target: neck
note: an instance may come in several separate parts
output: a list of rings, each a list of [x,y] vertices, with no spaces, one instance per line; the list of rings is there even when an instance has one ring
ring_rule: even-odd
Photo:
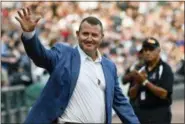
[[[93,61],[95,61],[98,56],[97,50],[93,52],[89,52],[85,51],[81,45],[79,45],[79,48],[87,55],[92,58]]]
[[[155,61],[152,61],[148,63],[148,70],[151,71],[155,66],[156,68],[156,66],[160,60],[160,57],[159,56],[156,60],[155,58]]]
[[[94,62],[98,56],[97,50],[96,52],[90,53],[85,52],[87,55],[93,59]]]

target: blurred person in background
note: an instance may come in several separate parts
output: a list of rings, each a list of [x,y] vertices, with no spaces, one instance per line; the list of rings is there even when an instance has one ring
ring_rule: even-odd
[[[17,41],[15,47],[15,48],[17,51],[18,54],[19,52],[19,56],[17,61],[16,70],[13,72],[12,73],[9,77],[12,86],[23,84],[23,85],[28,86],[31,84],[32,84],[32,80],[31,67],[31,61],[28,56],[27,56],[23,46],[21,42],[22,41]]]
[[[31,84],[32,83],[31,76],[31,63],[29,58],[28,57],[25,53],[24,49],[21,49],[21,45],[19,40],[14,41],[11,37],[3,32],[2,35],[2,50],[1,54],[2,72],[2,76],[3,78],[2,82],[2,86],[12,86],[19,85],[21,84],[26,86]]]
[[[10,86],[12,85],[10,80],[9,77],[13,72],[15,68],[11,68],[13,67],[17,67],[15,66],[18,60],[18,58],[15,54],[14,49],[14,42],[7,34],[6,35],[4,31],[2,31],[2,35],[1,39],[2,43],[1,55],[2,71],[2,79],[1,86]]]
[[[109,57],[109,47],[110,43],[108,42],[102,42],[100,45],[99,50],[101,54],[105,57]]]
[[[50,50],[44,48],[44,47],[40,42],[35,29],[40,17],[36,17],[28,7],[18,11],[19,19],[17,16],[16,19],[20,24],[23,31],[22,37],[23,44],[28,55],[34,62],[38,66],[44,68],[49,72],[51,76],[41,94],[39,98],[34,105],[30,111],[26,119],[25,123],[51,123],[59,118],[59,123],[111,123],[112,119],[112,106],[120,118],[124,123],[129,123],[134,124],[139,122],[131,106],[128,101],[122,93],[118,83],[117,76],[116,66],[108,59],[102,56],[99,51],[98,48],[103,39],[104,34],[102,24],[100,20],[94,17],[87,17],[81,21],[79,29],[76,33],[79,44],[76,48],[69,47],[69,46],[58,43],[53,46]]]
[[[139,119],[141,123],[145,124],[152,123],[152,124],[157,123],[170,124],[172,116],[171,111],[172,98],[173,86],[174,76],[171,67],[160,58],[160,46],[158,41],[154,38],[151,37],[144,40],[142,49],[143,51],[143,55],[145,63],[145,65],[140,68],[139,71],[135,70],[132,73],[132,77],[136,84],[130,88],[129,92],[129,96],[131,99],[135,98],[135,112]]]

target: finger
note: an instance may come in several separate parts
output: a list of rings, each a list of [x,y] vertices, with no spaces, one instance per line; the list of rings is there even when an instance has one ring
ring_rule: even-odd
[[[24,16],[28,15],[26,13],[26,9],[22,9]]]
[[[18,14],[21,19],[23,18],[23,16],[19,10],[18,13]]]
[[[31,15],[31,11],[29,7],[27,7],[28,16],[29,15]]]
[[[20,19],[17,17],[14,18],[22,25],[22,23],[21,19]]]
[[[39,23],[37,22],[42,18],[40,16],[36,18],[38,19],[35,20],[35,23]]]

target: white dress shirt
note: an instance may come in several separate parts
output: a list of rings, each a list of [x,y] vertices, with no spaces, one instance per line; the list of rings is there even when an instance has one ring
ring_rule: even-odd
[[[80,54],[81,62],[80,72],[79,75],[75,89],[67,107],[64,113],[59,120],[60,123],[65,122],[70,122],[89,123],[105,123],[105,80],[103,71],[101,63],[101,56],[98,50],[98,58],[94,61],[87,55],[82,50],[78,45],[78,50]]]

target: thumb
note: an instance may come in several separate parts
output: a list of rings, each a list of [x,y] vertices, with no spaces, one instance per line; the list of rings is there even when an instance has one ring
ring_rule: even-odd
[[[37,25],[38,21],[43,17],[40,16],[36,18],[35,22]]]

